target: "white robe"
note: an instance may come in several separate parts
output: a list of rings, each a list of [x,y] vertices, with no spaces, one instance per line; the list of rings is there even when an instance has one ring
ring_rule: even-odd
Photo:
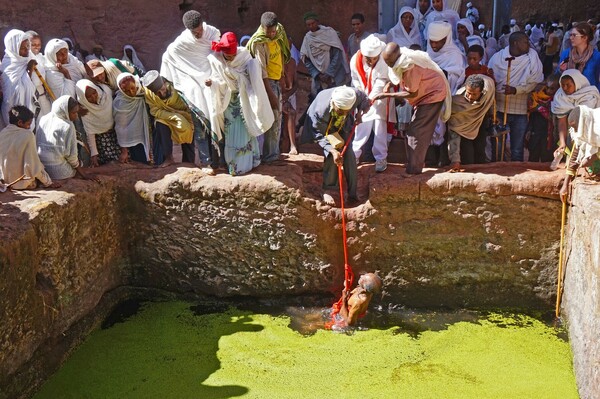
[[[422,46],[422,42],[421,33],[420,33],[417,19],[418,17],[414,9],[410,7],[402,7],[398,16],[398,23],[387,32],[387,42],[395,42],[401,47],[409,47],[414,44]],[[411,26],[411,31],[408,33],[402,24],[401,16],[407,12],[413,14],[414,20]]]
[[[98,155],[95,135],[105,133],[114,128],[114,121],[112,111],[112,91],[107,85],[103,84],[98,85],[86,79],[82,79],[76,84],[77,99],[82,106],[88,110],[88,114],[81,117],[86,133],[90,150],[90,155],[94,156]],[[90,103],[85,96],[85,92],[88,87],[94,89],[98,94],[99,104]]]
[[[71,79],[66,79],[64,75],[60,72],[56,66],[57,61],[56,57],[56,53],[63,48],[68,49],[68,45],[65,41],[58,39],[53,39],[46,44],[45,51],[46,62],[45,66],[47,83],[57,98],[64,95],[68,95],[74,98],[76,97],[75,84],[78,81],[88,76],[81,61],[69,53],[68,56],[68,63],[61,65],[69,71]]]
[[[114,126],[119,146],[127,148],[142,144],[146,154],[146,159],[150,160],[150,136],[151,132],[150,121],[145,99],[144,90],[139,81],[139,78],[129,73],[122,73],[117,79],[117,87],[119,82],[127,77],[131,77],[136,81],[137,93],[135,97],[131,97],[119,89],[112,104],[113,110]]]
[[[584,105],[592,109],[600,107],[600,94],[596,86],[591,85],[586,77],[577,69],[567,69],[560,77],[569,76],[574,80],[576,90],[573,94],[567,95],[562,88],[558,89],[551,103],[551,109],[552,113],[560,117],[566,116],[576,107],[580,105]]]

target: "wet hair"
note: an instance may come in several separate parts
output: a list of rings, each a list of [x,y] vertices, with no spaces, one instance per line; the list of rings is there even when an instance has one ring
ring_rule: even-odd
[[[33,112],[26,107],[21,105],[16,105],[9,110],[9,123],[13,125],[17,125],[20,120],[23,124],[27,122],[32,120],[34,116]]]
[[[483,58],[484,52],[484,50],[482,46],[480,45],[473,45],[469,47],[467,51],[467,55],[470,52],[475,52],[479,54],[481,58]]]
[[[274,12],[266,11],[268,12],[263,13],[260,20],[261,26],[268,28],[278,25],[278,21],[277,16]]]
[[[356,13],[351,16],[351,20],[355,19],[360,20],[361,23],[363,23],[365,22],[365,18],[363,14],[359,13]]]
[[[509,37],[509,45],[511,45],[515,44],[520,41],[525,40],[529,40],[528,36],[523,32],[521,31],[515,31],[517,32],[513,32]]]
[[[195,10],[190,10],[185,13],[182,18],[183,24],[187,29],[194,29],[198,27],[202,24],[203,20],[201,13]]]
[[[484,82],[483,78],[479,75],[471,75],[466,79],[465,84],[465,86],[475,89],[475,88],[479,88],[482,92],[484,89]]]
[[[68,110],[69,112],[73,111],[73,109],[79,105],[78,101],[76,100],[72,97],[70,97],[68,101]]]
[[[416,50],[421,51],[422,49],[421,45],[417,44],[412,44],[409,48],[409,49],[414,50]]]
[[[362,284],[363,288],[369,293],[379,293],[381,290],[382,283],[382,279],[377,275],[373,273],[368,273],[361,276],[365,277],[367,281]]]
[[[594,36],[594,30],[591,25],[586,22],[580,22],[572,29],[575,29],[579,34],[584,35],[587,37],[587,42],[588,44],[593,40]]]

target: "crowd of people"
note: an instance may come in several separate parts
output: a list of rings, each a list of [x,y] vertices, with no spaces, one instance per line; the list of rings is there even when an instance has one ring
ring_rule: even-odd
[[[357,201],[357,167],[359,161],[374,162],[376,172],[386,171],[389,143],[395,136],[406,141],[406,177],[421,173],[425,166],[445,167],[456,173],[463,165],[504,160],[550,162],[568,154],[566,186],[580,167],[593,165],[592,173],[598,174],[597,150],[600,145],[600,53],[598,49],[598,27],[591,21],[570,24],[566,30],[560,22],[539,23],[529,22],[522,29],[513,18],[497,37],[479,21],[479,12],[469,1],[464,19],[443,0],[418,0],[415,8],[401,7],[396,24],[385,34],[370,33],[365,27],[365,15],[356,12],[350,20],[353,32],[344,44],[335,28],[321,24],[317,15],[308,11],[303,17],[307,32],[298,51],[274,12],[264,12],[255,34],[243,36],[243,47],[234,33],[224,32],[206,23],[198,10],[183,14],[184,31],[165,49],[160,70],[146,70],[132,45],[126,45],[120,58],[107,58],[98,44],[87,55],[68,38],[49,38],[42,53],[42,39],[37,32],[11,29],[4,38],[5,54],[0,67],[2,94],[0,145],[0,179],[18,189],[59,186],[54,180],[88,176],[86,169],[112,162],[137,162],[164,167],[174,163],[173,144],[181,144],[182,162],[198,163],[204,173],[211,175],[223,167],[233,176],[245,174],[261,164],[279,163],[283,137],[289,142],[289,154],[297,154],[296,131],[302,129],[301,140],[316,142],[322,147],[325,158],[323,173],[324,202],[331,204],[338,184],[338,166],[343,166],[349,200]],[[302,113],[297,108],[297,67],[301,63],[311,77],[309,105]]]

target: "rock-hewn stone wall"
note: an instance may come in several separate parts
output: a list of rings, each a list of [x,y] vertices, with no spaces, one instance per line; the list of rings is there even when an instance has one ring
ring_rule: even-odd
[[[574,366],[581,399],[595,399],[600,397],[600,238],[600,186],[580,183],[575,186],[573,194],[573,205],[569,210],[568,223],[566,229],[566,257],[564,295],[563,308],[569,328],[569,335],[574,357]]]

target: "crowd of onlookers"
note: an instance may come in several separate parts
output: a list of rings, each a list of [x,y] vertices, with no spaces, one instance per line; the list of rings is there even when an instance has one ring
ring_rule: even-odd
[[[183,16],[184,31],[165,49],[160,69],[147,71],[133,47],[127,44],[118,58],[107,58],[98,44],[88,54],[69,38],[47,40],[43,50],[41,35],[12,28],[4,38],[5,54],[0,67],[2,90],[2,123],[5,127],[0,133],[0,179],[18,189],[59,186],[54,182],[78,175],[87,179],[86,168],[113,162],[137,162],[164,167],[173,163],[173,143],[181,145],[183,162],[197,163],[209,176],[222,167],[232,175],[244,174],[261,164],[279,163],[283,138],[290,154],[298,154],[297,139],[318,142],[325,156],[323,182],[325,202],[334,201],[327,191],[338,185],[337,166],[343,165],[350,199],[356,199],[356,169],[359,161],[374,162],[377,173],[386,171],[389,143],[396,137],[406,141],[406,176],[419,173],[428,165],[461,172],[463,165],[508,160],[558,163],[564,155],[570,155],[567,171],[570,181],[579,166],[594,166],[590,173],[597,174],[598,120],[600,73],[599,30],[594,21],[571,23],[530,21],[521,26],[513,19],[495,36],[479,19],[479,11],[469,1],[464,19],[443,0],[418,0],[415,8],[401,7],[396,24],[385,35],[367,31],[364,14],[356,13],[351,18],[353,33],[343,42],[335,28],[321,24],[315,12],[303,14],[307,32],[299,49],[294,46],[275,13],[264,12],[256,32],[239,40],[233,32],[223,32],[205,22],[199,11],[187,11]],[[296,68],[301,64],[312,78],[308,109],[299,111],[296,99],[298,85]]]

